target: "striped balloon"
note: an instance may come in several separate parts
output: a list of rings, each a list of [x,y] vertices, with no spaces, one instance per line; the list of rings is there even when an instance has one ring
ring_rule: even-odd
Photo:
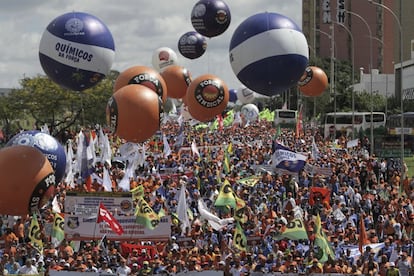
[[[114,40],[111,33],[105,24],[99,19],[89,14],[80,12],[71,12],[62,15],[56,18],[48,25],[41,38],[39,49],[39,57],[42,68],[48,77],[58,84],[68,89],[80,91],[93,87],[109,73],[114,60],[115,52]]]
[[[305,70],[308,64],[309,57],[307,40],[297,25],[288,17],[275,13],[270,13],[266,12],[257,14],[250,17],[245,20],[238,26],[234,32],[230,43],[229,52],[230,61],[233,71],[239,80],[247,87],[260,94],[271,96],[282,92],[291,87],[295,86]]]

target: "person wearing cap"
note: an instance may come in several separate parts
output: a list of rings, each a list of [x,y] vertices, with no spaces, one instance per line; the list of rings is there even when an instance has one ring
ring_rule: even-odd
[[[105,259],[101,261],[101,267],[98,269],[98,273],[103,274],[111,274],[113,273],[112,269],[108,266],[108,261]]]
[[[310,273],[323,273],[323,268],[321,264],[320,264],[318,259],[317,258],[313,258],[312,263],[312,264],[309,268],[308,266],[307,272]]]
[[[32,264],[32,260],[29,258],[25,260],[25,265],[24,265],[18,270],[17,274],[35,275],[39,273],[36,267]]]
[[[144,262],[143,260],[143,265],[141,269],[139,270],[138,275],[144,275],[142,276],[151,275],[154,273],[152,273],[152,269],[149,263],[149,261],[145,260]]]
[[[412,275],[411,271],[412,267],[410,260],[409,260],[407,252],[403,251],[400,254],[397,265],[400,275],[401,276],[410,276]]]
[[[398,268],[395,267],[395,263],[393,262],[389,262],[388,268],[387,268],[385,276],[399,276],[400,274]]]
[[[8,274],[17,274],[18,269],[21,267],[19,263],[16,261],[14,256],[9,256],[8,254],[4,254],[3,257],[4,259],[5,255],[8,259],[7,263],[5,263],[4,267],[8,272]]]

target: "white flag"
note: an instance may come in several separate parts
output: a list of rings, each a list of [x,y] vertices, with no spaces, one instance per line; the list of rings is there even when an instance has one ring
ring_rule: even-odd
[[[55,213],[61,213],[61,209],[59,203],[57,199],[58,195],[55,195],[55,196],[52,202],[52,211]]]
[[[47,123],[46,123],[41,127],[40,131],[43,133],[49,134],[50,135],[49,129]]]
[[[198,148],[196,144],[195,140],[193,140],[191,146],[192,153],[198,156],[199,158],[200,156],[200,152],[199,154]]]
[[[104,191],[112,192],[112,183],[111,178],[109,172],[104,165],[103,170],[103,181],[102,186],[103,184]]]
[[[351,140],[347,142],[347,148],[357,147],[358,145],[359,139],[353,139],[355,140]]]
[[[165,158],[171,154],[172,152],[170,147],[166,136],[164,134],[163,137],[163,146],[164,144],[163,152],[164,158]]]
[[[181,234],[185,236],[186,230],[187,228],[191,227],[191,223],[190,223],[187,211],[188,208],[186,198],[186,187],[184,182],[181,186],[180,193],[178,201],[177,212],[178,218],[181,224]]]
[[[73,159],[74,155],[72,144],[72,140],[69,140],[68,143],[66,150],[66,166],[65,170],[66,176],[64,181],[72,188],[76,187],[74,185]]]
[[[215,231],[216,230],[220,230],[225,226],[229,224],[234,222],[234,218],[228,218],[222,219],[210,212],[205,205],[204,201],[200,198],[198,201],[198,209],[200,213],[201,218],[206,219]]]

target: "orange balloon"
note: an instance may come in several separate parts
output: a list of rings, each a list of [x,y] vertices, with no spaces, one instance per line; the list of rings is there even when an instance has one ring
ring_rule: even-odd
[[[205,122],[210,120],[225,110],[229,100],[229,93],[227,85],[219,78],[210,74],[206,74],[198,77],[191,82],[186,93],[186,103],[188,107],[188,110],[192,117],[200,121]]]
[[[164,80],[159,73],[155,70],[149,67],[143,66],[133,66],[120,73],[119,77],[115,81],[113,91],[114,93],[123,87],[129,84],[140,84],[145,86],[156,92],[162,99],[164,104],[167,98],[167,86]]]
[[[130,84],[121,88],[109,99],[106,110],[107,120],[114,133],[127,141],[137,143],[143,142],[153,136],[160,127],[160,115],[163,111],[163,104],[160,98],[150,89],[144,85]]]
[[[190,72],[185,68],[181,66],[176,65],[172,65],[167,67],[160,73],[164,80],[167,86],[168,94],[169,98],[175,98],[179,99],[185,97],[187,89],[192,80]]]
[[[47,203],[54,195],[55,182],[54,171],[48,160],[41,151],[36,148],[31,146],[16,145],[11,147],[7,147],[0,150],[0,176],[1,182],[0,205],[0,213],[17,216],[22,216],[36,212]]]
[[[306,96],[314,97],[319,96],[327,89],[328,85],[328,78],[325,72],[321,68],[314,66],[310,66],[306,68],[306,69],[301,79],[298,83],[300,91]]]

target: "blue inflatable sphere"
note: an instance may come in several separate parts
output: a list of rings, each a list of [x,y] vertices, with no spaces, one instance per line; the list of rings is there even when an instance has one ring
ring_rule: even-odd
[[[207,42],[206,38],[202,35],[194,31],[189,31],[181,36],[178,42],[178,48],[180,53],[185,57],[190,59],[194,59],[198,58],[204,54],[206,50],[207,46]]]
[[[56,18],[48,25],[41,38],[39,49],[39,57],[41,65],[44,71],[49,78],[58,84],[68,89],[76,91],[81,91],[93,87],[109,73],[113,63],[115,54],[115,50],[114,41],[111,33],[105,24],[99,19],[87,13],[75,12],[71,12],[62,15]]]
[[[55,179],[55,183],[59,183],[62,179],[65,173],[66,167],[66,155],[64,147],[52,136],[46,133],[36,130],[32,130],[28,131],[24,131],[14,136],[5,146],[23,145],[30,146],[36,148],[42,152],[44,156],[48,159],[54,171]]]
[[[245,20],[236,28],[231,39],[229,50],[229,56],[232,69],[240,82],[250,89],[260,94],[268,96],[279,94],[289,88],[295,86],[303,74],[308,64],[309,57],[307,40],[298,26],[288,17],[275,13],[270,13],[266,12],[257,14],[250,17]]]
[[[191,17],[191,22],[195,30],[199,33],[205,36],[210,38],[221,34],[225,32],[229,26],[231,21],[231,14],[229,8],[225,2],[220,0],[199,0],[194,6],[192,10]]]
[[[235,103],[237,100],[238,99],[237,94],[237,90],[235,89],[229,89],[229,101],[233,103]]]

